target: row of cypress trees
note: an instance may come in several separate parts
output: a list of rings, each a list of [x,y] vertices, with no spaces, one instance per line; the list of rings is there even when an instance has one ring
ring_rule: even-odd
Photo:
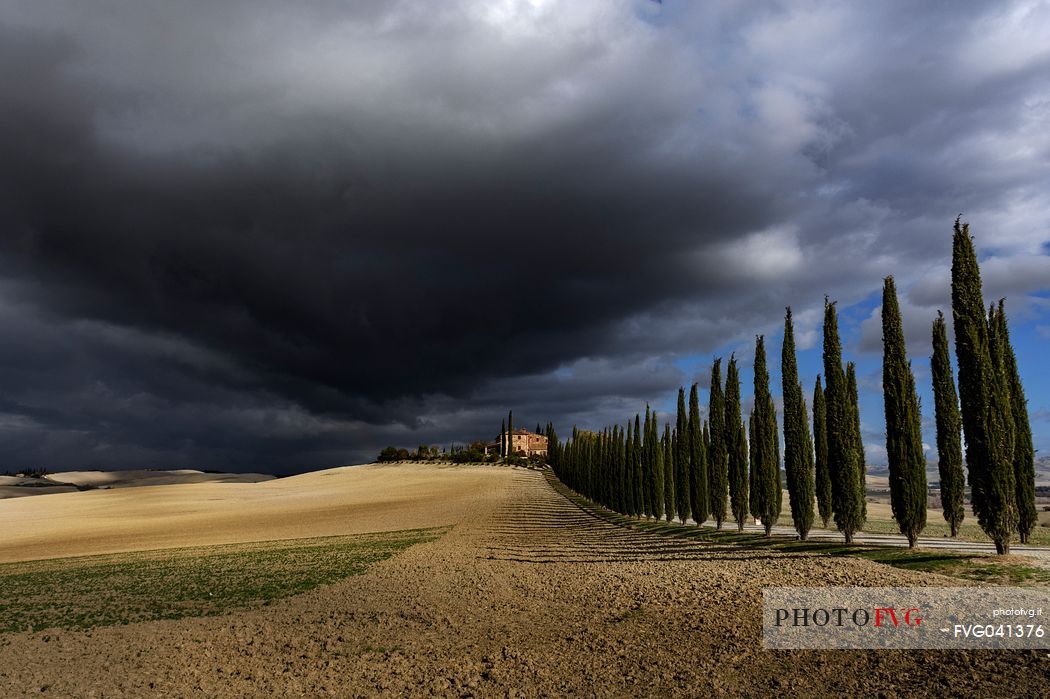
[[[754,406],[745,425],[742,415],[739,373],[735,357],[730,357],[723,385],[720,357],[713,362],[707,422],[700,419],[697,384],[692,384],[687,408],[684,388],[679,389],[675,427],[665,423],[661,438],[655,413],[647,405],[644,417],[596,433],[577,430],[563,447],[548,424],[551,466],[570,487],[614,510],[630,515],[704,522],[709,516],[720,529],[730,513],[741,530],[749,513],[763,524],[767,537],[780,515],[782,504],[779,426],[769,384],[764,338],[756,336],[754,364]],[[1000,553],[1007,553],[1013,531],[1025,543],[1037,522],[1034,494],[1034,453],[1026,402],[1010,340],[1003,301],[984,310],[976,257],[967,227],[956,221],[953,251],[952,286],[961,409],[952,373],[944,314],[933,321],[932,373],[942,507],[953,537],[964,517],[964,487],[961,430],[965,430],[967,461],[975,514]],[[805,540],[818,514],[825,529],[832,519],[849,544],[866,520],[866,483],[855,364],[843,362],[835,303],[825,298],[823,333],[823,375],[816,378],[812,399],[813,435],[798,374],[791,308],[786,309],[781,362],[785,473],[793,524],[800,538]],[[884,279],[882,307],[884,401],[891,507],[900,531],[913,547],[927,522],[926,460],[922,442],[920,405],[907,352],[894,278]]]
[[[738,365],[734,356],[729,359],[724,385],[721,376],[721,358],[713,362],[707,421],[701,419],[698,386],[691,385],[687,404],[685,388],[679,389],[674,427],[665,423],[661,438],[656,415],[647,405],[644,420],[639,413],[622,428],[618,425],[595,432],[574,429],[571,438],[563,445],[558,442],[552,426],[548,425],[548,459],[556,474],[570,487],[610,509],[629,515],[704,522],[710,517],[720,529],[731,513],[741,530],[749,513],[760,520],[768,536],[782,509],[779,442],[776,412],[769,386],[764,337],[756,337],[755,364],[756,401],[747,426],[743,423]],[[799,461],[788,470],[788,487],[796,529],[805,539],[813,522],[813,449],[796,369],[792,370],[798,409],[785,418],[790,457]],[[793,343],[785,352],[784,361],[795,367]],[[786,321],[789,334],[791,321],[789,309]]]

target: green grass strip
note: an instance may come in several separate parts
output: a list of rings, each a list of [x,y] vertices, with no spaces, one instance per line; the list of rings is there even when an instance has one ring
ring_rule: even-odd
[[[370,566],[397,554],[415,544],[434,540],[446,532],[445,527],[369,534],[181,548],[0,564],[0,633],[41,630],[49,628],[82,629],[147,621],[222,614],[230,610],[257,607],[365,572]]]

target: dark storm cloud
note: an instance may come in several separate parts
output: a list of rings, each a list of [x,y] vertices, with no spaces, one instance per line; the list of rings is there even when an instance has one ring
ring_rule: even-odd
[[[318,3],[2,3],[0,13],[0,68],[6,92],[0,118],[0,274],[10,337],[4,352],[0,437],[8,455],[64,463],[174,461],[243,468],[332,463],[363,457],[387,440],[406,444],[487,435],[508,405],[531,421],[611,420],[687,380],[673,360],[688,352],[707,353],[777,323],[784,303],[796,304],[801,345],[820,317],[814,310],[826,290],[848,302],[867,295],[888,271],[916,280],[947,253],[947,227],[959,207],[1009,231],[998,241],[1003,259],[1041,248],[1026,223],[1046,216],[1048,195],[1031,184],[1046,173],[1044,116],[1049,58],[1032,27],[1047,27],[1046,9],[882,5],[874,7],[648,3]],[[967,39],[987,56],[976,62]]]

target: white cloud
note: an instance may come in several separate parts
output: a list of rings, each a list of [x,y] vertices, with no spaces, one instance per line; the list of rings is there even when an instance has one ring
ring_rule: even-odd
[[[721,245],[705,255],[713,255],[714,260],[705,259],[705,266],[713,266],[723,274],[739,279],[750,279],[768,282],[793,277],[801,268],[804,258],[799,243],[796,226],[791,225],[781,225],[749,234]]]

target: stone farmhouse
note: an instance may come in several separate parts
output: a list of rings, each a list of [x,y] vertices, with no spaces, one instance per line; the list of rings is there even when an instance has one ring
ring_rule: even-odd
[[[515,455],[528,457],[535,456],[547,456],[548,438],[544,435],[538,434],[523,428],[517,428],[509,436],[511,441],[510,450]],[[501,435],[497,435],[494,441],[484,444],[484,451],[486,455],[499,453],[501,446]]]

